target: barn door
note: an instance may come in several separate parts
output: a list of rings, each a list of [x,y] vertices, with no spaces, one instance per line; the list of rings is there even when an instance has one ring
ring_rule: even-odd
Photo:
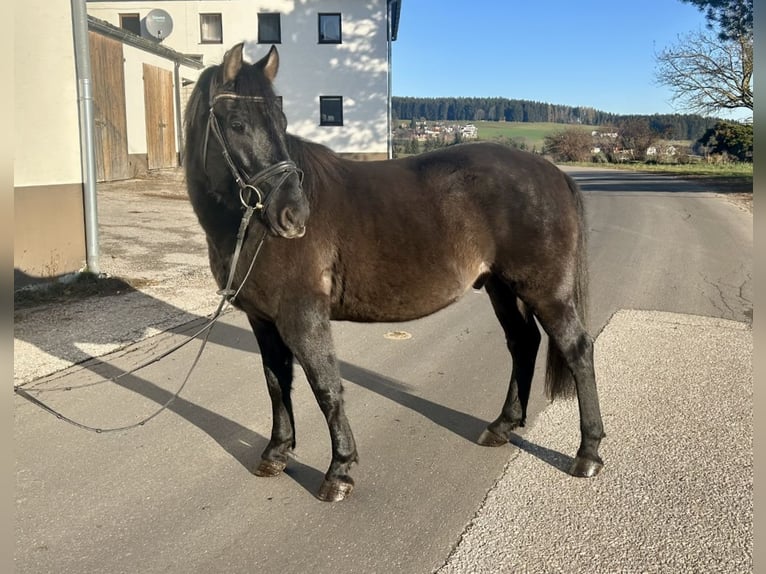
[[[130,178],[128,154],[123,48],[122,43],[89,31],[89,44],[91,60],[92,86],[94,109],[94,137],[96,172],[96,181],[110,181]]]
[[[178,163],[176,151],[174,111],[173,81],[171,72],[148,64],[143,64],[145,111],[147,146],[147,153],[148,169],[154,169],[176,167]]]

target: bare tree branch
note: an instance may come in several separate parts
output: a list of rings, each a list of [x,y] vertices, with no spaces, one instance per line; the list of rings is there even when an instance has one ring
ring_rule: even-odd
[[[657,63],[656,78],[659,83],[669,86],[673,93],[673,99],[680,107],[693,113],[712,114],[725,109],[746,108],[753,111],[753,89],[752,85],[753,63],[753,42],[751,34],[727,41],[708,34],[697,32],[680,37],[677,45],[667,48],[654,56]]]

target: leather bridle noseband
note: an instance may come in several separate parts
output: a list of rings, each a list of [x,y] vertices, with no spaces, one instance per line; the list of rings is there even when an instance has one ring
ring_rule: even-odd
[[[217,117],[214,113],[214,106],[219,100],[226,99],[244,100],[255,102],[265,102],[269,100],[265,97],[259,96],[246,96],[225,92],[211,97],[209,108],[209,113],[203,148],[203,157],[204,165],[207,165],[208,136],[212,132],[222,148],[222,154],[239,189],[240,201],[245,208],[251,207],[256,211],[263,212],[272,194],[281,187],[290,175],[296,174],[301,184],[303,180],[303,173],[292,160],[281,161],[262,170],[250,177],[236,166],[230,154],[226,140]],[[273,185],[268,193],[264,193],[259,186],[270,179],[281,174],[281,178]],[[255,195],[255,203],[251,204],[252,196]]]

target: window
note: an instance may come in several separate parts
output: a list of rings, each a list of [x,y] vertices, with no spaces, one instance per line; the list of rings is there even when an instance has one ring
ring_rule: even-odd
[[[136,12],[131,14],[119,14],[120,22],[120,27],[125,30],[130,32],[136,35],[141,35],[141,31],[140,16]]]
[[[212,44],[217,43],[219,44],[223,42],[222,27],[222,15],[219,13],[208,13],[206,14],[200,14],[200,43],[205,44]]]
[[[342,96],[320,96],[320,126],[343,126],[343,101]]]
[[[277,13],[258,13],[258,43],[262,43],[277,44],[281,43],[281,16]]]
[[[320,13],[318,16],[318,25],[319,29],[318,34],[318,42],[328,44],[337,44],[341,43],[341,14],[337,13]]]

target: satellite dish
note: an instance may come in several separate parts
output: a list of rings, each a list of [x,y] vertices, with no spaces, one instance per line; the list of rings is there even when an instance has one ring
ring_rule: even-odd
[[[161,9],[152,9],[146,16],[144,20],[147,32],[154,38],[161,41],[169,36],[173,29],[173,22],[169,13]]]

